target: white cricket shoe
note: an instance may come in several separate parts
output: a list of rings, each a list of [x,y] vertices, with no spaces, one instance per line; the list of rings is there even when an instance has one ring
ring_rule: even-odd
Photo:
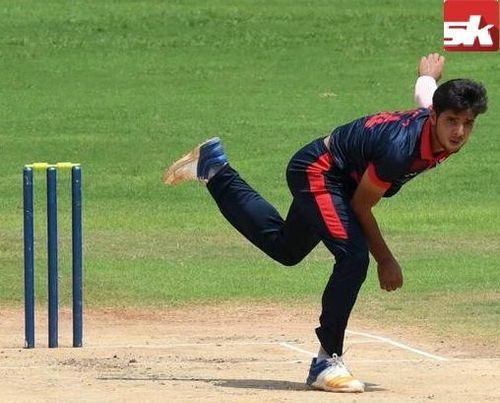
[[[320,389],[331,392],[342,392],[359,393],[364,392],[365,387],[364,383],[354,378],[344,363],[341,357],[335,355],[331,358],[317,362],[317,358],[313,358],[310,368],[309,375],[306,381],[307,385],[317,389]]]

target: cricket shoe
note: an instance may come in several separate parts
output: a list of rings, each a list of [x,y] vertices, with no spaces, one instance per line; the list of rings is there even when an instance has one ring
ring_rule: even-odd
[[[314,388],[332,392],[347,392],[356,393],[364,392],[365,385],[361,381],[354,379],[352,375],[341,358],[334,354],[335,355],[331,358],[317,362],[317,358],[313,358],[310,368],[309,375],[306,381],[307,385]]]
[[[221,139],[216,136],[200,144],[187,154],[172,164],[165,172],[163,179],[165,184],[174,185],[189,180],[196,180],[206,182],[227,163],[227,158],[224,152]]]

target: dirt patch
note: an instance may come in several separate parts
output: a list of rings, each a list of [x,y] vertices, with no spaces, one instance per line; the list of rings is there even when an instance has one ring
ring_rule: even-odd
[[[311,402],[334,397],[324,392],[310,390],[304,384],[311,356],[318,348],[313,330],[317,320],[317,307],[293,307],[275,304],[223,304],[215,306],[195,306],[157,310],[106,310],[85,312],[85,348],[77,349],[69,348],[71,341],[71,312],[63,311],[60,318],[60,349],[47,349],[46,316],[39,314],[37,318],[37,349],[23,350],[23,311],[1,308],[0,315],[0,394],[3,401],[196,401],[220,402],[271,401]],[[500,394],[494,387],[500,375],[499,351],[479,350],[480,343],[471,350],[413,328],[381,328],[359,318],[353,318],[347,340],[346,361],[356,376],[368,384],[365,394],[343,396],[341,400],[398,402],[405,401],[499,401]],[[383,341],[380,336],[402,345]]]

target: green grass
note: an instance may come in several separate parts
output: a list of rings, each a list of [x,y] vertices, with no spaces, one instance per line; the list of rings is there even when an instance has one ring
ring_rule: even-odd
[[[191,1],[37,1],[15,2],[0,1],[0,60],[2,64],[0,110],[2,165],[0,184],[0,304],[20,305],[22,298],[22,228],[21,167],[34,161],[78,161],[84,166],[86,303],[88,307],[163,305],[234,299],[243,300],[318,301],[333,262],[321,247],[296,268],[281,268],[242,239],[221,217],[204,187],[192,184],[167,189],[160,182],[162,169],[192,146],[215,133],[222,136],[234,167],[285,214],[290,199],[283,175],[288,159],[301,145],[329,132],[333,127],[367,113],[411,107],[416,62],[422,54],[442,49],[442,3],[429,0],[403,2],[396,0],[237,1],[217,0],[206,3]],[[448,54],[446,77],[469,76],[485,82],[490,94],[490,112],[480,119],[469,145],[440,168],[413,181],[400,194],[376,207],[380,223],[405,269],[405,288],[395,294],[380,293],[373,267],[362,292],[358,312],[369,316],[375,311],[388,318],[411,318],[465,332],[473,328],[486,337],[495,333],[490,326],[499,320],[500,217],[497,130],[500,54]],[[44,185],[41,176],[37,182],[38,301],[45,299]],[[61,181],[62,302],[69,303],[68,198],[62,191],[67,179]],[[446,316],[435,313],[436,304],[446,307]],[[470,295],[488,295],[483,303]]]

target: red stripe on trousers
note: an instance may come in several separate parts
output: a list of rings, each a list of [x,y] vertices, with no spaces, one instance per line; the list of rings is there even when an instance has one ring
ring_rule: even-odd
[[[347,233],[336,211],[331,194],[327,191],[326,184],[326,180],[324,175],[332,166],[330,153],[325,153],[319,157],[316,161],[309,166],[307,170],[307,174],[311,193],[313,194],[320,211],[323,220],[332,236],[336,238],[346,239],[348,238]]]

